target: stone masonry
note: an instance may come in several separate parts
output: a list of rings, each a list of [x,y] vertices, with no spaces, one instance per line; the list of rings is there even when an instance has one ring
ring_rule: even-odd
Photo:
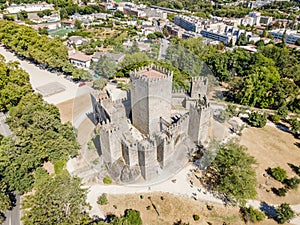
[[[130,84],[131,86],[129,98],[118,102],[113,102],[110,98],[100,99],[95,108],[95,116],[99,123],[99,132],[102,157],[109,171],[115,168],[120,168],[118,172],[114,171],[113,174],[118,174],[119,177],[112,177],[123,182],[131,182],[138,179],[140,175],[146,180],[153,179],[159,175],[174,162],[176,156],[181,155],[187,156],[188,152],[198,145],[205,145],[209,142],[208,132],[210,124],[210,106],[206,98],[208,79],[201,77],[192,79],[191,84],[191,89],[189,93],[177,94],[172,94],[172,81],[173,75],[170,71],[154,66],[150,66],[130,73]],[[131,106],[128,113],[124,105]],[[178,108],[182,109],[183,113],[176,113]],[[187,160],[187,157],[181,157],[181,160]]]

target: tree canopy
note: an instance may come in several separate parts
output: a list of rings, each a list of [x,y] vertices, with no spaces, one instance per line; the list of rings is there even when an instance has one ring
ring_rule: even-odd
[[[208,178],[207,182],[210,187],[219,192],[225,194],[230,201],[235,204],[245,204],[246,200],[256,197],[256,177],[254,169],[252,167],[253,164],[256,163],[255,159],[246,152],[246,148],[235,143],[232,141],[228,143],[223,145],[218,149],[216,157],[212,163],[209,167],[207,171],[207,175],[209,174],[213,176]]]
[[[42,224],[47,225],[51,225],[55,224],[60,225],[64,225],[68,224],[75,225],[80,225],[87,224],[91,221],[86,212],[88,209],[88,205],[86,202],[86,190],[80,187],[81,183],[80,179],[70,176],[66,170],[62,173],[54,176],[44,176],[42,182],[38,182],[34,187],[35,191],[34,194],[25,197],[22,203],[23,215],[22,220],[25,225],[38,225]]]
[[[55,69],[61,70],[67,73],[73,72],[65,69],[69,67],[73,67],[70,63],[68,59],[68,55],[67,46],[63,45],[60,39],[50,39],[46,36],[41,36],[35,31],[31,28],[23,25],[15,24],[17,23],[2,20],[0,23],[0,42],[5,46],[12,49],[18,54]]]

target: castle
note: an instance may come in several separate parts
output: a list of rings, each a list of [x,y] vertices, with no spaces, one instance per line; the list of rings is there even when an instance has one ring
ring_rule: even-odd
[[[170,71],[153,65],[130,73],[130,91],[128,98],[117,101],[112,101],[108,96],[100,97],[95,108],[95,113],[96,119],[99,124],[99,139],[101,147],[100,153],[107,168],[113,178],[125,182],[131,182],[140,178],[147,180],[155,178],[171,165],[180,161],[187,161],[187,154],[198,145],[204,145],[208,143],[208,132],[210,124],[211,111],[206,96],[207,92],[208,80],[206,77],[199,77],[191,79],[191,87],[189,93],[172,93],[172,83],[173,75]]]

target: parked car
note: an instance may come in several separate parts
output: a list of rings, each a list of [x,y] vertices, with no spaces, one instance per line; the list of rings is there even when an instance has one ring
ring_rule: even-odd
[[[84,86],[87,84],[84,82],[80,82],[79,85],[79,87]]]

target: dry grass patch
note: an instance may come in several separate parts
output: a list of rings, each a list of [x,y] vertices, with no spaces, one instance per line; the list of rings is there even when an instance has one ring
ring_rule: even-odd
[[[212,222],[212,224],[223,224],[223,222],[230,222],[231,225],[241,225],[243,222],[239,214],[238,208],[228,207],[220,205],[213,205],[213,210],[208,210],[205,202],[196,201],[190,198],[183,196],[177,196],[166,193],[144,193],[140,194],[120,195],[108,195],[108,204],[100,208],[107,214],[122,215],[125,209],[130,208],[140,211],[143,222],[144,225],[173,225],[177,221],[181,220],[192,225],[197,224],[207,224],[207,222]],[[200,219],[194,222],[193,215],[199,215]],[[159,211],[160,216],[157,215]]]
[[[287,171],[288,178],[294,177],[296,175],[290,167],[288,163],[298,166],[300,165],[300,149],[294,143],[298,142],[292,135],[277,128],[269,126],[262,128],[248,128],[243,133],[240,144],[247,146],[249,154],[255,157],[257,161],[256,173],[259,186],[257,189],[258,194],[257,199],[261,201],[265,201],[271,204],[279,204],[283,202],[286,202],[290,204],[299,204],[300,200],[300,188],[296,191],[292,190],[287,193],[285,197],[277,197],[271,190],[272,187],[278,188],[283,187],[283,185],[271,178],[267,178],[265,170],[270,167],[271,168],[279,166]]]

